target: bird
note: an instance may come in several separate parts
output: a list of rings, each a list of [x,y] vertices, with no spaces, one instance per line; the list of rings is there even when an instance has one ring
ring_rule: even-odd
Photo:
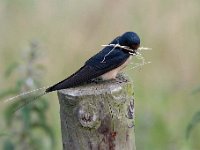
[[[93,56],[86,61],[83,66],[74,73],[65,79],[49,87],[45,90],[45,93],[47,93],[64,89],[76,87],[83,84],[88,82],[96,78],[101,78],[99,79],[106,80],[115,79],[117,75],[121,70],[127,66],[130,61],[132,57],[136,52],[140,45],[140,39],[137,33],[129,31],[130,32],[126,32],[121,35],[117,37],[106,46],[103,49]]]
[[[65,79],[51,86],[39,88],[34,90],[21,93],[13,97],[6,99],[5,102],[11,102],[19,100],[19,104],[18,102],[13,108],[12,112],[14,113],[25,106],[39,99],[40,97],[52,92],[64,89],[77,87],[83,84],[92,82],[96,79],[100,79],[104,81],[107,80],[116,79],[117,76],[120,71],[128,65],[133,55],[138,55],[137,50],[139,49],[140,45],[140,39],[137,33],[129,31],[122,34],[122,35],[118,36],[107,45],[102,46],[106,46],[96,54],[90,58],[85,62],[83,66],[74,73]]]

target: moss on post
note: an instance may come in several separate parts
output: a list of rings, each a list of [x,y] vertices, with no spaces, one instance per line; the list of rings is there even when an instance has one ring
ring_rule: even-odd
[[[58,95],[60,104],[60,109],[61,127],[63,146],[63,150],[135,150],[134,121],[134,101],[133,97],[132,84],[123,77],[121,77],[116,80],[108,81],[97,84],[90,84],[83,86],[58,91]]]

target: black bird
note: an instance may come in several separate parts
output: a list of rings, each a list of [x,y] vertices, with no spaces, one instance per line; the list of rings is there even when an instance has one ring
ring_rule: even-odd
[[[135,54],[140,45],[140,39],[138,35],[134,32],[127,32],[120,36],[119,36],[112,41],[109,45],[104,48],[98,53],[85,62],[84,66],[82,67],[76,72],[67,78],[52,86],[46,89],[45,93],[47,93],[58,90],[74,87],[82,84],[98,77],[100,77],[104,80],[114,79],[118,73],[120,71],[126,66],[131,58],[132,55]]]

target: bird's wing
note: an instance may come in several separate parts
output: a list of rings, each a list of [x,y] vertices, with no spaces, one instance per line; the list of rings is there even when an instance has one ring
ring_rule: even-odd
[[[106,48],[99,53],[95,55],[87,61],[86,62],[84,66],[82,67],[76,72],[67,78],[60,82],[46,89],[46,92],[50,92],[54,91],[68,88],[77,86],[82,84],[102,75],[107,72],[120,66],[121,65],[128,59],[129,55],[124,53],[120,49],[116,49],[116,50],[106,57],[105,61],[102,62],[103,59],[104,61],[104,56],[113,48]]]
[[[97,68],[93,66],[87,65],[86,65],[81,68],[76,72],[67,78],[52,86],[47,89],[46,90],[47,93],[50,92],[54,91],[68,88],[77,86],[89,81],[92,79],[96,78],[113,69],[118,67],[119,66],[124,63],[124,61],[119,64],[114,64],[108,67],[107,66],[102,68],[102,69]]]
[[[96,71],[95,68],[86,65],[82,67],[76,72],[67,78],[52,86],[47,89],[46,88],[46,92],[50,92],[62,89],[64,89],[77,86],[85,82],[89,81],[89,80],[98,76],[99,76],[99,72]]]

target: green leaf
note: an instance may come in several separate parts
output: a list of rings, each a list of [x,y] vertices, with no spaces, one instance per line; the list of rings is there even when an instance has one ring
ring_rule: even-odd
[[[4,143],[3,150],[14,150],[14,145],[13,144],[10,140],[6,140]]]
[[[46,124],[38,122],[39,123],[36,123],[32,124],[32,127],[35,128],[40,128],[44,130],[44,131],[49,137],[51,141],[52,149],[54,149],[55,141],[54,134],[52,128],[50,127]]]
[[[16,88],[9,88],[11,89],[1,90],[0,93],[0,100],[1,100],[6,97],[10,95],[13,95],[18,93],[18,89]]]
[[[47,102],[43,100],[44,101],[39,100],[41,101],[33,106],[33,110],[37,115],[38,120],[42,123],[45,123],[46,119],[45,114],[45,112],[48,107],[47,103],[48,104]]]
[[[31,111],[30,107],[26,106],[28,107],[24,107],[20,110],[22,111],[23,122],[25,129],[25,130],[29,130],[31,121]]]
[[[33,109],[37,109],[35,110],[40,111],[46,112],[44,111],[47,110],[49,105],[48,104],[45,98],[42,97],[38,98],[38,100],[40,102],[36,103],[35,103],[34,107],[35,106]]]
[[[20,79],[16,81],[16,87],[17,89],[21,89],[22,87],[25,83],[25,79],[23,78],[24,79]]]
[[[18,103],[12,103],[14,104],[10,104],[6,109],[4,112],[4,115],[6,123],[8,126],[12,124],[14,113],[17,107],[18,107]]]
[[[195,113],[192,119],[188,125],[186,129],[186,138],[188,139],[191,133],[191,132],[194,128],[194,126],[195,128],[197,124],[200,123],[200,111],[196,113]]]
[[[43,150],[44,144],[42,141],[41,136],[40,138],[36,137],[31,137],[30,144],[33,150]]]
[[[1,134],[0,132],[0,137],[7,136],[8,134],[4,132],[2,132]]]
[[[6,78],[10,76],[13,72],[16,68],[17,70],[17,67],[20,65],[16,62],[15,62],[11,64],[7,67],[7,68],[4,75]]]

